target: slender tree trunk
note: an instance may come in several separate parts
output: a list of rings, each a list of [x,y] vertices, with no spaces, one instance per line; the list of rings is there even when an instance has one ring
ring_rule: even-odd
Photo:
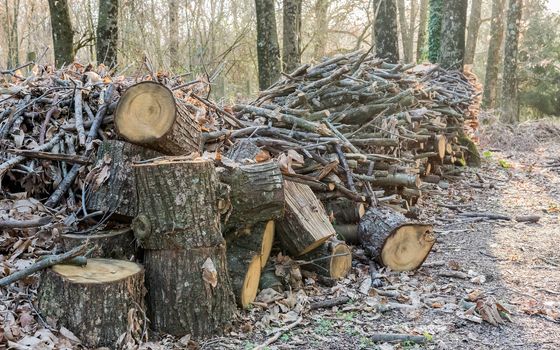
[[[274,83],[280,76],[280,53],[277,36],[275,12],[275,0],[255,0],[257,23],[257,50],[259,78],[259,86],[262,91]]]
[[[504,34],[503,27],[503,18],[504,4],[505,0],[493,0],[492,5],[492,16],[490,32],[491,34],[488,47],[485,81],[484,88],[483,99],[482,103],[486,109],[496,108],[497,84],[500,64],[501,62],[501,48]]]
[[[455,69],[462,70],[463,66],[465,51],[465,35],[468,0],[444,1],[441,40],[440,54],[439,61],[442,67],[446,69]]]
[[[397,20],[397,9],[396,0],[378,0],[375,5],[375,10],[377,10],[374,27],[376,48],[376,55],[381,58],[385,59],[391,63],[396,63],[399,59]]]
[[[97,33],[97,59],[98,63],[102,63],[110,67],[113,67],[117,65],[118,30],[118,0],[99,0],[99,7]]]
[[[467,32],[467,40],[465,52],[465,64],[473,64],[475,55],[479,29],[481,24],[481,14],[482,0],[472,0],[471,9],[468,25]]]
[[[300,65],[301,61],[300,37],[301,35],[301,12],[302,0],[284,0],[283,3],[283,70],[288,73],[296,69]]]
[[[428,30],[429,34],[428,41],[428,57],[430,62],[434,63],[438,62],[441,43],[442,14],[443,6],[443,0],[429,0],[429,21]]]
[[[504,63],[502,85],[502,121],[509,123],[519,122],[519,109],[518,92],[517,67],[518,45],[523,2],[522,0],[509,0],[504,51]]]
[[[405,48],[405,55],[408,54],[409,62],[414,62],[414,39],[416,19],[417,14],[418,10],[418,5],[416,0],[411,0],[411,5],[409,21],[409,30],[408,28],[409,36],[409,40]]]
[[[425,37],[427,28],[428,0],[421,0],[420,7],[419,26],[417,39],[416,58],[417,62],[421,62],[423,59],[423,54],[424,50],[423,50],[425,43]]]
[[[406,9],[404,0],[397,0],[398,14],[399,25],[400,29],[402,46],[403,46],[404,61],[408,63],[412,61],[409,50],[408,49],[410,45],[411,37],[407,20],[406,19]]]
[[[49,6],[51,22],[53,42],[53,48],[55,59],[55,64],[58,68],[64,64],[72,63],[74,59],[73,44],[73,32],[67,0],[49,0]]]
[[[5,27],[5,31],[7,35],[8,47],[8,59],[7,64],[8,68],[13,68],[19,66],[19,41],[18,28],[19,20],[18,22],[20,4],[19,0],[15,1],[12,9],[13,11],[11,16],[10,13],[10,8],[8,0],[6,0],[5,3],[6,18]]]
[[[326,47],[328,31],[328,14],[329,0],[317,0],[315,4],[315,28],[316,30],[315,35],[314,52],[313,57],[316,59],[322,58],[326,53]]]
[[[179,29],[178,16],[179,8],[177,0],[169,0],[168,4],[169,8],[169,43],[170,65],[172,69],[177,69],[180,65],[178,54],[179,38]]]

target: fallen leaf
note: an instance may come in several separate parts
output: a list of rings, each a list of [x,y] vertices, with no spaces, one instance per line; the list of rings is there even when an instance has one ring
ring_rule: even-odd
[[[217,286],[218,280],[217,271],[213,262],[210,258],[207,258],[202,267],[203,273],[203,280],[208,283],[214,288]]]

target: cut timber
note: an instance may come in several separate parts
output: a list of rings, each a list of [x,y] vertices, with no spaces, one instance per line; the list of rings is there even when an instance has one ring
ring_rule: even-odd
[[[346,243],[350,244],[355,245],[359,244],[358,233],[358,225],[356,224],[349,224],[335,225],[337,224],[333,225],[333,226],[336,232],[337,236],[338,237],[343,239]]]
[[[261,262],[261,268],[264,268],[269,258],[273,245],[275,233],[275,222],[272,219],[271,221],[258,223],[257,224],[240,229],[231,234],[226,237],[228,248],[231,246],[235,246],[257,252],[259,254]]]
[[[359,222],[361,217],[365,214],[365,204],[357,202],[344,198],[340,198],[335,200],[329,201],[325,203],[325,207],[329,216],[334,219],[334,223],[339,224],[355,224]]]
[[[350,248],[342,241],[332,238],[316,249],[309,253],[300,257],[300,259],[309,263],[304,266],[304,268],[330,278],[337,279],[342,278],[347,276],[351,269],[352,259],[352,254]]]
[[[135,263],[120,260],[100,259],[87,259],[87,266],[57,265],[45,271],[42,275],[38,293],[38,306],[42,315],[56,320],[71,331],[88,347],[95,348],[104,346],[117,349],[116,340],[131,327],[143,328],[144,272],[142,266]],[[127,320],[132,313],[134,325],[129,325]]]
[[[251,250],[234,245],[228,245],[227,250],[227,259],[229,275],[231,277],[233,290],[238,304],[243,308],[249,307],[256,297],[258,289],[261,272],[261,256],[258,251]]]
[[[131,143],[143,145],[169,155],[183,155],[199,151],[202,139],[200,126],[195,119],[188,103],[175,98],[171,90],[157,82],[145,81],[129,87],[120,98],[115,112],[114,123],[118,134]]]
[[[221,334],[225,326],[229,325],[235,312],[235,304],[227,269],[225,246],[220,245],[213,247],[195,248],[187,250],[145,250],[146,282],[148,293],[148,316],[154,330],[178,336],[189,334],[196,338],[202,338]]]
[[[224,230],[234,227],[239,227],[281,218],[284,211],[284,190],[282,174],[276,162],[271,161],[262,163],[248,164],[232,167],[219,168],[218,173],[221,182],[227,184],[230,188],[230,194],[231,210],[229,214],[224,216],[224,221],[223,226]]]
[[[144,249],[187,249],[197,247],[212,247],[223,243],[220,227],[218,205],[216,194],[218,182],[213,162],[205,160],[184,160],[170,157],[133,165],[135,176],[139,202],[139,212],[132,225],[136,237]]]
[[[309,186],[289,181],[284,181],[286,204],[286,208],[284,218],[278,222],[278,235],[283,246],[291,255],[298,256],[309,252],[318,247],[335,234],[335,230],[329,220],[321,203],[314,194]]]
[[[433,145],[435,152],[437,152],[438,156],[440,160],[443,160],[446,154],[447,138],[443,135],[436,135],[434,139],[434,143]]]
[[[358,228],[358,236],[361,243],[367,253],[371,256],[379,261],[382,265],[389,267],[395,271],[407,271],[414,270],[420,267],[430,252],[435,240],[433,233],[433,228],[431,225],[413,222],[406,218],[403,214],[399,213],[388,207],[371,207],[362,218]]]
[[[89,255],[94,258],[105,258],[129,260],[133,257],[137,257],[138,250],[132,230],[128,227],[123,229],[102,232],[94,234],[61,234],[61,240],[66,251],[88,242],[93,246],[95,246],[95,250]]]
[[[121,141],[114,140],[104,141],[99,149],[98,154],[98,160],[96,168],[102,171],[108,170],[108,178],[96,188],[92,189],[87,198],[86,207],[90,212],[101,211],[112,214],[115,218],[129,221],[137,215],[137,196],[134,175],[131,166],[133,162],[140,161],[161,156],[161,153],[146,148]]]
[[[239,163],[243,163],[248,160],[250,161],[254,161],[256,157],[262,150],[253,142],[247,139],[243,139],[236,142],[225,155],[228,158]]]

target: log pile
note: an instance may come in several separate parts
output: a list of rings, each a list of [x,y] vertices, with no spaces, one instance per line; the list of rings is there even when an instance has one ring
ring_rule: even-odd
[[[421,184],[456,177],[477,151],[466,135],[469,127],[476,126],[477,90],[461,73],[444,71],[436,66],[391,65],[360,51],[333,57],[314,66],[304,65],[284,77],[250,103],[221,108],[203,96],[209,91],[204,81],[183,82],[181,78],[152,72],[134,78],[101,76],[102,72],[75,64],[57,71],[36,64],[27,79],[15,73],[5,79],[0,98],[0,174],[3,199],[34,198],[45,208],[33,221],[4,220],[0,228],[58,227],[60,245],[65,250],[94,242],[87,264],[91,271],[54,267],[43,272],[39,306],[93,346],[112,346],[125,324],[96,333],[86,320],[60,317],[61,297],[73,298],[84,311],[97,307],[83,303],[83,296],[95,301],[101,293],[117,293],[111,302],[120,304],[116,310],[95,309],[90,312],[107,328],[115,312],[145,314],[154,330],[179,336],[188,333],[200,339],[220,332],[232,321],[234,301],[243,308],[251,306],[261,284],[280,290],[282,282],[265,269],[274,246],[302,263],[302,268],[334,280],[348,275],[352,265],[351,245],[360,244],[382,265],[398,271],[420,267],[434,243],[431,225],[405,217],[422,195]],[[115,276],[92,283],[109,268]],[[137,286],[146,285],[146,304]],[[144,266],[128,265],[125,260],[137,261]],[[123,294],[123,285],[131,290]]]

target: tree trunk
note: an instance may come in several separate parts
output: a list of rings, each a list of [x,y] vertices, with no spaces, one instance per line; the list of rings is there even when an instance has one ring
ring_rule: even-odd
[[[517,69],[518,64],[517,60],[518,52],[518,45],[523,2],[522,0],[510,0],[508,9],[505,41],[504,50],[503,76],[502,83],[502,104],[501,102],[502,111],[501,120],[506,123],[514,123],[519,122],[519,107],[518,92]]]
[[[144,81],[128,88],[121,97],[116,108],[114,122],[117,133],[129,142],[145,146],[169,155],[186,155],[190,153],[200,151],[201,139],[201,132],[200,127],[194,116],[195,114],[194,107],[182,100],[175,98],[171,90],[163,85],[149,81]]]
[[[421,0],[420,7],[419,26],[417,40],[416,57],[416,61],[420,63],[423,61],[424,55],[425,37],[427,29],[427,22],[428,4],[428,0]]]
[[[443,12],[440,53],[439,62],[443,69],[456,69],[462,71],[463,67],[465,51],[465,34],[468,0],[456,0],[452,1],[444,1]]]
[[[189,334],[196,338],[215,336],[223,333],[224,328],[230,324],[235,312],[235,303],[227,268],[225,244],[209,247],[201,247],[184,250],[146,250],[144,257],[146,269],[146,276],[148,316],[155,331],[168,333],[175,336],[182,336]]]
[[[486,69],[483,98],[482,103],[485,108],[490,109],[496,107],[497,89],[497,84],[500,64],[501,62],[501,48],[504,34],[503,27],[503,13],[505,0],[492,0],[492,17],[490,31],[490,38],[488,46]]]
[[[112,215],[114,219],[130,222],[138,214],[138,206],[137,199],[136,184],[132,167],[132,162],[144,160],[161,156],[159,152],[121,141],[115,140],[108,140],[103,143],[99,149],[97,158],[98,162],[96,168],[102,173],[108,170],[107,174],[108,178],[103,182],[97,186],[96,181],[102,174],[93,179],[94,184],[91,184],[92,188],[86,197],[86,207],[91,212],[102,211],[108,215]]]
[[[5,10],[6,20],[4,25],[7,36],[8,55],[7,66],[9,68],[14,68],[19,66],[19,37],[18,33],[20,2],[19,0],[16,0],[11,9],[7,0],[5,3]],[[10,10],[13,10],[11,16],[10,14]]]
[[[301,41],[300,37],[301,35],[301,14],[302,0],[283,0],[283,72],[290,73],[300,66],[301,62],[301,50],[300,45]]]
[[[278,235],[283,246],[292,256],[298,256],[311,251],[319,246],[335,233],[334,229],[331,224],[320,201],[318,200],[309,186],[285,180],[284,185],[285,190],[286,206],[284,218],[278,222]]]
[[[275,13],[275,1],[271,0],[255,0],[257,23],[257,50],[259,78],[259,88],[264,91],[280,78],[280,53],[277,35],[277,31]]]
[[[118,20],[119,0],[99,0],[98,22],[96,35],[97,43],[97,62],[102,63],[111,68],[115,67],[117,64],[118,32]]]
[[[396,0],[380,0],[376,2],[375,9],[377,13],[374,26],[376,50],[376,56],[385,60],[390,63],[397,63],[399,59],[398,32],[397,27],[397,11]]]
[[[410,61],[408,62],[416,62],[414,59],[414,39],[416,19],[418,8],[417,0],[411,0],[411,5],[409,21],[409,27],[408,31],[409,35],[409,40],[407,45],[405,48],[405,54],[408,54]]]
[[[227,259],[229,275],[232,280],[232,286],[238,305],[244,308],[249,307],[256,297],[258,290],[261,273],[261,257],[258,251],[249,249],[233,244],[229,244],[227,250]]]
[[[328,24],[328,10],[330,1],[326,0],[316,0],[315,4],[314,13],[315,17],[314,50],[313,56],[317,61],[325,56],[327,52],[326,48],[327,42],[329,25]]]
[[[142,329],[144,306],[144,271],[141,265],[127,261],[104,259],[87,259],[87,266],[56,265],[42,274],[38,295],[38,308],[43,316],[58,320],[59,324],[69,329],[81,340],[83,345],[93,348],[102,347],[119,348],[116,343],[118,338],[130,329]],[[129,325],[129,320],[135,323]]]
[[[352,266],[352,256],[351,249],[342,241],[332,238],[331,238],[316,249],[302,256],[297,259],[309,262],[302,267],[322,275],[334,279],[338,279],[346,277],[350,271]]]
[[[465,51],[465,55],[464,64],[473,64],[476,51],[476,46],[478,38],[478,34],[481,23],[481,14],[482,0],[472,0],[467,32],[467,39]]]
[[[62,234],[61,237],[63,248],[68,251],[87,242],[96,247],[90,256],[94,258],[105,258],[126,260],[130,261],[138,256],[138,248],[131,228],[127,227],[122,229],[101,232],[93,234]]]
[[[442,18],[443,4],[443,0],[429,0],[429,5],[428,44],[428,58],[431,63],[437,63],[439,59],[440,50],[441,44]]]
[[[404,60],[407,64],[408,63],[413,61],[413,41],[414,27],[410,28],[409,22],[407,22],[405,0],[397,0],[398,14],[399,23],[403,48]],[[411,10],[411,20],[413,20],[412,9]]]
[[[179,60],[179,54],[178,50],[179,44],[179,22],[178,24],[179,11],[178,0],[168,0],[169,20],[169,43],[170,65],[171,69],[175,69],[179,68],[181,64]]]
[[[358,228],[358,237],[366,253],[383,265],[389,267],[395,271],[408,271],[418,269],[427,257],[435,241],[433,234],[433,229],[431,225],[411,222],[404,215],[385,207],[371,207],[362,218]]]
[[[53,42],[53,49],[55,60],[55,65],[59,67],[65,64],[73,63],[74,59],[73,44],[73,32],[67,0],[49,0],[49,6],[51,22]]]

